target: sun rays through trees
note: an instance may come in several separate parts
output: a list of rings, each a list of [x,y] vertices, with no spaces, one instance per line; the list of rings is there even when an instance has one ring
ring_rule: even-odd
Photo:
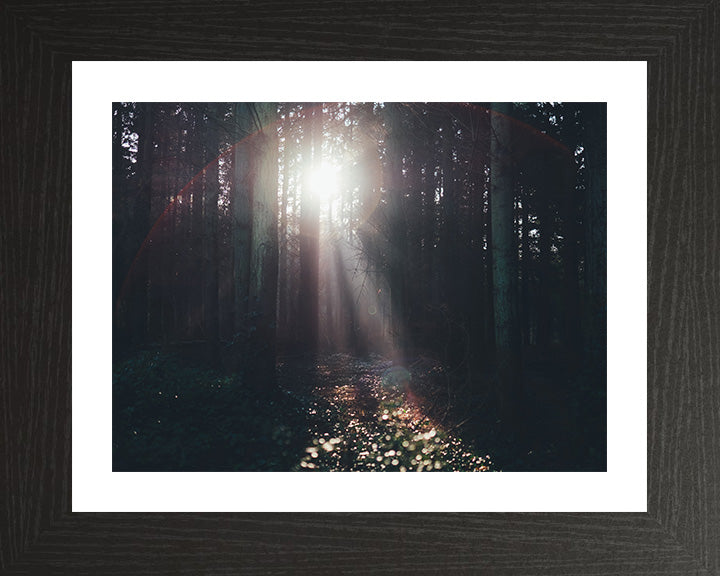
[[[205,391],[196,415],[174,419],[175,432],[184,438],[207,405],[218,402],[237,407],[248,418],[243,427],[222,415],[221,443],[235,442],[214,456],[213,469],[263,469],[251,447],[273,444],[271,469],[548,469],[603,470],[605,465],[605,281],[606,235],[605,106],[601,104],[543,103],[116,103],[113,107],[113,275],[114,449],[118,467],[131,470],[153,452],[134,458],[138,427],[158,441],[158,426],[141,426],[137,414],[162,423],[152,390],[162,391],[169,371],[191,374],[181,385]],[[434,459],[403,460],[403,442],[414,444],[435,429]],[[392,367],[408,377],[389,391],[382,388],[382,374]],[[178,446],[164,453],[162,469],[183,469]],[[392,437],[373,454],[360,437]],[[218,396],[207,380],[220,381],[239,392]],[[191,466],[202,470],[201,448]],[[331,410],[318,423],[317,406]],[[134,405],[147,395],[154,407]],[[252,404],[263,417],[252,419]],[[282,410],[292,413],[282,425]],[[317,367],[331,365],[332,375]]]

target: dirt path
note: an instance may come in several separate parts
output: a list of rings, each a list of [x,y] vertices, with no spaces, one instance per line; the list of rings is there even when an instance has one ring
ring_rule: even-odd
[[[486,471],[496,469],[488,455],[477,453],[470,445],[429,417],[433,401],[426,395],[419,394],[419,379],[428,368],[418,369],[397,366],[378,356],[362,359],[342,354],[319,357],[316,363],[288,360],[280,364],[280,385],[307,410],[309,425],[308,432],[312,440],[296,470],[385,471]]]

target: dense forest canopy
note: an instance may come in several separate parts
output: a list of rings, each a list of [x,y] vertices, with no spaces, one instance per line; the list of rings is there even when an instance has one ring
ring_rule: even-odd
[[[605,460],[606,240],[606,106],[594,103],[114,103],[113,107],[113,358],[116,366],[149,351],[169,351],[233,378],[234,384],[264,396],[284,387],[277,368],[289,358],[321,358],[340,353],[355,358],[383,358],[411,376],[414,366],[441,371],[446,405],[477,402],[505,437],[526,438],[538,421],[537,406],[553,405],[553,411],[571,412],[557,432],[580,468],[602,469]],[[122,378],[113,383],[122,401]]]

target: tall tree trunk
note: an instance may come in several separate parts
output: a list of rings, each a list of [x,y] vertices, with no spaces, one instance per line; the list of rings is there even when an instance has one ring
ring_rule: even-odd
[[[202,166],[205,159],[204,116],[206,105],[201,104],[191,106],[190,111],[192,120],[191,128],[193,136],[188,144],[192,173],[195,175],[189,188],[190,232],[188,236],[190,240],[188,263],[188,314],[187,322],[190,330],[190,340],[199,341],[204,339],[205,323],[204,281],[200,279],[205,278],[206,266],[205,261],[204,215],[205,174],[196,175],[198,168]]]
[[[258,341],[250,350],[256,352],[253,369],[249,374],[252,385],[259,390],[274,389],[276,353],[276,315],[278,267],[278,231],[277,227],[278,189],[278,145],[276,119],[277,105],[273,103],[258,103],[255,108],[259,131],[253,157],[253,188],[251,258],[250,310],[256,329],[253,334]]]
[[[538,321],[537,340],[541,353],[548,353],[551,342],[551,292],[550,285],[553,278],[551,263],[551,240],[553,227],[552,212],[550,205],[550,192],[547,178],[541,176],[537,178],[539,183],[535,192],[537,212],[539,223],[538,299],[537,314]],[[541,174],[543,169],[539,168]]]
[[[141,165],[139,171],[138,193],[136,214],[137,218],[138,234],[135,251],[138,259],[132,263],[136,274],[135,281],[136,291],[135,295],[134,336],[135,341],[139,346],[147,341],[148,287],[147,253],[143,246],[151,227],[149,221],[151,209],[151,187],[153,167],[153,146],[154,104],[145,102],[142,106],[142,131],[138,136],[138,161]]]
[[[579,429],[572,447],[574,453],[587,453],[588,445],[605,454],[607,434],[607,361],[606,357],[607,347],[607,277],[606,247],[607,227],[607,108],[605,102],[582,105],[585,131],[583,141],[586,165],[585,234],[585,271],[583,364],[585,369],[579,388],[580,411],[575,429]],[[607,466],[606,458],[601,465],[601,469]]]
[[[112,290],[113,306],[116,306],[123,279],[123,269],[125,262],[124,249],[127,243],[125,238],[127,234],[126,225],[128,207],[127,197],[126,166],[122,144],[124,128],[123,121],[124,107],[123,103],[113,103],[112,138],[112,176],[113,198],[113,235],[113,277]]]
[[[492,220],[492,204],[491,185],[489,179],[486,179],[484,183],[486,188],[484,204],[484,219],[485,243],[483,247],[485,272],[484,297],[485,304],[484,313],[484,334],[486,346],[491,352],[486,356],[491,359],[495,359],[495,321],[494,288],[493,243]]]
[[[459,241],[460,230],[459,195],[455,180],[456,164],[454,148],[455,131],[449,109],[442,125],[442,156],[440,161],[442,169],[442,200],[444,219],[441,235],[441,244],[444,248],[442,260],[444,268],[445,300],[447,307],[448,331],[443,353],[445,361],[454,369],[466,360],[465,320],[469,312],[465,306],[462,297],[467,266],[463,263],[460,254],[461,245]]]
[[[154,343],[160,342],[162,337],[162,312],[164,292],[164,269],[166,238],[164,233],[167,204],[164,173],[166,160],[162,157],[167,153],[166,148],[167,144],[166,140],[160,137],[162,130],[162,109],[156,104],[157,140],[157,147],[152,159],[153,165],[150,175],[150,219],[149,226],[150,230],[147,245],[148,309],[148,339]]]
[[[302,157],[304,180],[301,198],[300,231],[300,253],[299,322],[300,346],[307,352],[316,352],[318,344],[319,301],[319,202],[311,188],[309,174],[313,164],[313,134],[315,130],[316,105],[305,103],[303,107],[304,118],[302,152]]]
[[[575,185],[576,169],[574,161],[568,161],[561,173],[561,182],[563,199],[564,243],[563,265],[564,287],[564,295],[562,311],[564,315],[563,330],[563,336],[564,346],[568,353],[567,357],[572,364],[570,368],[573,373],[581,356],[582,341],[580,327],[580,320],[578,258],[578,243],[579,231],[577,209],[577,198]]]
[[[206,138],[206,159],[209,159],[204,176],[204,212],[203,216],[204,263],[203,289],[205,337],[208,349],[208,358],[214,365],[218,360],[219,332],[219,314],[218,277],[219,273],[218,240],[218,228],[219,162],[217,157],[219,152],[219,125],[221,113],[221,107],[216,104],[210,104],[207,111],[208,119]]]
[[[233,336],[232,340],[239,340],[245,327],[248,307],[248,293],[250,274],[250,244],[252,209],[252,185],[250,159],[254,143],[252,111],[248,103],[237,103],[232,106],[235,134],[232,164],[231,225],[232,261],[233,276],[232,283],[233,302],[232,311],[233,319],[232,324]]]
[[[288,202],[289,179],[291,175],[290,162],[295,150],[292,144],[292,135],[287,133],[291,130],[290,123],[286,118],[284,128],[284,143],[282,163],[283,173],[279,212],[279,234],[278,297],[278,334],[285,336],[288,332],[288,310],[289,306],[288,287]],[[288,106],[284,108],[287,119]]]
[[[162,235],[163,241],[161,275],[162,296],[161,301],[161,326],[160,333],[161,341],[165,346],[170,342],[171,338],[173,314],[173,278],[175,262],[175,241],[174,237],[176,180],[175,175],[178,171],[177,160],[177,147],[173,148],[173,139],[170,134],[173,127],[167,117],[163,131],[167,140],[165,149],[167,154],[164,164],[163,185],[164,196],[166,207],[162,217]]]
[[[331,194],[327,201],[327,206],[328,214],[325,240],[326,250],[324,250],[324,271],[325,284],[324,297],[326,306],[325,315],[325,340],[329,351],[336,352],[343,339],[339,337],[335,321],[336,311],[336,288],[338,281],[338,271],[335,269],[332,255],[333,250],[337,250],[337,239],[334,234],[333,213],[333,203],[334,199]]]
[[[521,264],[521,276],[522,282],[520,290],[521,298],[521,310],[523,338],[521,339],[524,345],[529,346],[532,342],[532,327],[531,314],[532,308],[530,304],[532,259],[530,252],[530,242],[529,233],[531,228],[529,220],[529,188],[525,186],[522,193],[522,207],[521,211],[522,217],[522,234],[521,253],[522,257]]]
[[[183,113],[178,116],[177,139],[177,162],[175,196],[175,227],[173,236],[174,246],[173,253],[175,259],[173,277],[173,312],[174,340],[181,341],[185,339],[186,288],[184,271],[187,254],[186,249],[187,239],[185,233],[187,205],[187,200],[185,187],[188,181],[187,176],[187,159],[186,142],[183,118]]]
[[[584,143],[586,152],[587,178],[585,212],[585,261],[586,321],[585,364],[602,374],[606,371],[606,338],[607,334],[606,293],[606,280],[607,266],[606,262],[607,206],[607,109],[604,103],[585,104],[582,109],[585,127]]]
[[[389,279],[391,295],[391,313],[394,354],[397,360],[403,361],[407,351],[406,330],[407,308],[407,293],[405,280],[406,248],[406,223],[403,198],[404,188],[402,169],[402,151],[400,147],[400,127],[401,119],[396,104],[387,104],[385,110],[385,117],[388,137],[387,181],[386,186],[388,197],[390,227],[389,240]]]
[[[125,105],[121,103],[113,103],[112,174],[113,197],[112,232],[112,269],[113,343],[112,350],[114,362],[124,356],[128,348],[128,329],[126,325],[127,321],[123,312],[125,305],[121,301],[122,289],[127,277],[127,269],[131,261],[128,256],[130,240],[128,236],[130,228],[129,223],[130,202],[128,193],[126,163],[124,156],[123,140],[124,126],[123,118]]]
[[[513,105],[508,103],[493,103],[491,123],[491,206],[493,289],[497,370],[497,394],[503,426],[507,432],[515,431],[519,421],[519,408],[521,404],[520,361],[520,337],[517,300],[517,279],[518,275],[517,244],[513,231],[514,215],[514,174],[511,126],[509,116]]]

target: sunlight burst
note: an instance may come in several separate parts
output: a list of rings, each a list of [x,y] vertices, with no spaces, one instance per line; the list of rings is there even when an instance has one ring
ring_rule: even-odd
[[[311,170],[308,177],[308,183],[310,191],[318,201],[329,201],[336,194],[339,184],[339,171],[338,167],[329,163],[324,162],[317,167]]]

